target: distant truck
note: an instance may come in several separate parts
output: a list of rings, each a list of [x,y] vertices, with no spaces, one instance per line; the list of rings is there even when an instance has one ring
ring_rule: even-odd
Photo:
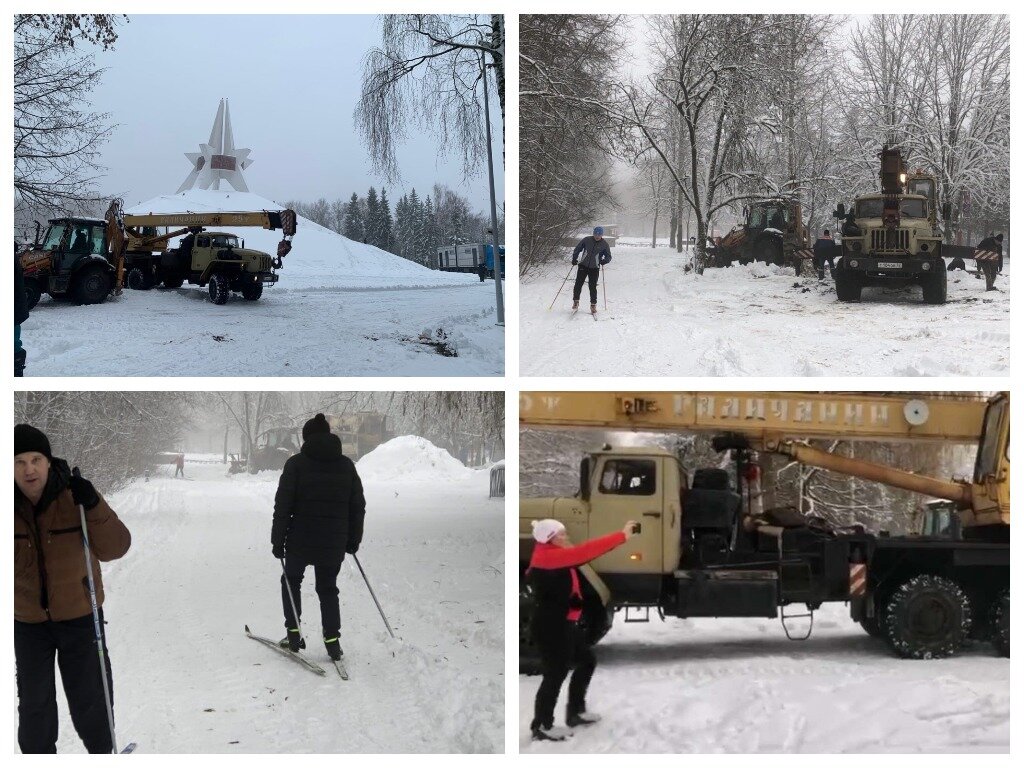
[[[489,243],[469,243],[465,244],[455,244],[437,248],[435,254],[434,268],[441,271],[470,273],[477,274],[481,263],[485,264],[489,278],[494,276],[493,246]],[[504,275],[504,245],[499,245],[502,275]]]
[[[837,298],[843,302],[858,302],[864,287],[918,285],[922,287],[924,304],[945,304],[947,297],[947,274],[940,228],[935,177],[921,171],[909,174],[898,149],[883,147],[880,153],[880,192],[857,197],[849,211],[840,203],[836,209],[836,218],[846,218],[841,227],[843,255],[836,261],[835,280]],[[951,216],[948,204],[941,212],[945,221]]]
[[[744,208],[744,222],[734,227],[725,235],[717,239],[708,252],[713,267],[729,267],[735,262],[746,264],[757,261],[780,266],[792,266],[797,275],[801,274],[804,260],[813,257],[809,241],[809,235],[802,219],[802,209],[799,201],[780,197],[752,203]]]

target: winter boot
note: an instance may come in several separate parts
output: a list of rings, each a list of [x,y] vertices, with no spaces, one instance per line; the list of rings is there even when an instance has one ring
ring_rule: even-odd
[[[590,313],[596,315],[597,313],[597,305],[595,304],[591,304],[590,307]]]
[[[306,644],[298,629],[288,628],[287,636],[279,642],[280,646],[293,652],[297,652],[306,648]]]
[[[14,356],[14,365],[15,371],[14,375],[17,377],[23,377],[27,358],[27,351],[24,349],[15,351]]]
[[[578,300],[574,300],[573,302],[572,309],[574,311],[578,310],[579,306],[579,304]]]
[[[535,741],[565,741],[567,737],[572,733],[566,729],[551,727],[553,726],[533,725],[531,728],[531,738]]]
[[[575,709],[567,707],[566,714],[566,725],[571,728],[573,727],[584,726],[596,723],[601,719],[599,715],[586,713],[585,708]]]
[[[332,661],[337,661],[341,659],[343,655],[343,651],[340,645],[340,639],[338,635],[330,638],[323,638],[328,655]]]

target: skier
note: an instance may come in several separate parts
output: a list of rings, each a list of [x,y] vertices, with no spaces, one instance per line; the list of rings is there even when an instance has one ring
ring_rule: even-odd
[[[21,261],[18,252],[18,244],[15,240],[14,251],[14,347],[14,376],[23,378],[27,354],[21,342],[21,324],[30,317]]]
[[[19,424],[14,427],[14,560],[14,639],[19,703],[18,742],[22,753],[56,753],[58,718],[54,665],[56,659],[74,727],[89,753],[112,753],[113,743],[105,700],[91,603],[88,589],[79,504],[85,509],[97,602],[101,607],[104,597],[99,562],[118,559],[128,551],[132,540],[129,531],[88,480],[73,474],[65,460],[54,458],[46,434],[28,424]],[[104,634],[102,655],[111,692],[114,688]]]
[[[830,274],[834,276],[835,265],[833,261],[837,246],[828,229],[825,229],[822,236],[816,240],[812,248],[814,255],[814,265],[818,275],[819,280],[824,280],[824,266],[826,261],[828,262]]]
[[[570,680],[565,723],[570,727],[596,723],[597,717],[586,715],[586,693],[596,665],[596,658],[578,624],[583,604],[580,575],[578,567],[618,547],[634,535],[636,523],[629,520],[623,530],[573,546],[569,540],[564,525],[556,520],[546,519],[533,522],[533,536],[536,542],[527,574],[528,580],[536,600],[536,608],[531,628],[533,638],[540,652],[543,677],[535,699],[535,713],[530,728],[534,740],[560,740],[560,735],[554,731],[554,712],[561,687],[571,668],[573,672]]]
[[[343,454],[340,438],[332,433],[324,414],[319,414],[305,423],[302,431],[303,443],[300,452],[286,460],[276,495],[271,537],[273,557],[284,560],[285,575],[281,580],[283,606],[287,633],[287,647],[295,653],[303,647],[299,626],[301,615],[300,587],[307,565],[315,568],[316,591],[320,602],[323,637],[328,654],[332,660],[339,660],[342,655],[339,639],[341,622],[337,579],[345,554],[357,554],[363,535],[365,501],[361,482],[353,462]],[[292,614],[291,599],[295,604],[299,617]],[[289,599],[288,584],[293,592]]]
[[[584,282],[588,282],[591,302],[591,313],[596,315],[597,307],[597,285],[601,266],[611,261],[611,255],[609,246],[603,238],[603,228],[598,226],[593,229],[593,235],[584,237],[575,248],[572,255],[572,265],[579,266],[574,286],[573,295],[573,311],[577,310]]]
[[[180,475],[184,480],[184,453],[178,453],[175,459],[175,479]]]

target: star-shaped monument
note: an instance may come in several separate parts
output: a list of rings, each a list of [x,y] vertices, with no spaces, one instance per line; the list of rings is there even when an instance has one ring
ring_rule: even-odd
[[[184,153],[193,169],[177,191],[179,193],[194,188],[219,190],[221,180],[227,181],[236,191],[243,192],[249,191],[241,172],[254,162],[248,157],[252,149],[234,147],[230,116],[227,100],[221,99],[208,142],[199,145],[199,152]]]

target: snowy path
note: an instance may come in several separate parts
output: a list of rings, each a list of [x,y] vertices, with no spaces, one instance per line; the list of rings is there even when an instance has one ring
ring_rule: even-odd
[[[223,307],[212,304],[205,289],[187,286],[176,290],[126,291],[99,306],[76,306],[43,298],[22,327],[22,339],[28,353],[27,376],[322,376],[417,375],[458,376],[501,375],[504,370],[504,329],[495,325],[494,282],[471,282],[440,287],[363,290],[344,288],[288,288],[286,272],[280,285],[267,289],[259,302],[248,302],[235,295]],[[459,354],[448,358],[417,339],[425,329],[432,333],[442,327]]]
[[[522,752],[643,752],[799,752],[803,753],[942,752],[1009,752],[1010,660],[995,657],[987,643],[951,660],[909,661],[892,657],[883,641],[870,638],[850,621],[845,606],[828,606],[817,614],[814,635],[804,643],[787,641],[777,620],[735,619],[657,620],[652,611],[652,623],[626,625],[619,614],[614,628],[598,647],[598,663],[587,706],[604,718],[596,725],[576,729],[572,738],[560,744],[530,742],[528,730],[539,677],[520,676],[519,742]],[[556,712],[556,726],[564,723],[565,689]]]
[[[278,565],[269,552],[269,530],[277,473],[226,477],[223,465],[186,463],[187,481],[171,479],[169,467],[148,483],[138,482],[109,499],[133,533],[133,547],[124,560],[103,567],[109,596],[106,607],[120,741],[138,740],[142,752],[244,753],[277,752],[492,752],[504,749],[503,534],[501,501],[487,499],[487,473],[466,471],[463,481],[444,483],[442,492],[421,482],[367,483],[368,511],[361,560],[400,641],[391,641],[353,562],[345,562],[341,571],[342,639],[351,680],[343,683],[329,666],[319,633],[319,609],[310,569],[302,586],[304,630],[311,640],[308,654],[330,672],[322,679],[244,637],[243,626],[275,639],[283,636]],[[61,693],[60,752],[81,752]]]
[[[791,268],[769,268],[761,264],[706,270],[702,277],[683,273],[684,256],[666,247],[655,249],[621,244],[613,250],[613,262],[606,268],[608,307],[594,324],[586,311],[587,291],[583,295],[584,311],[570,317],[572,279],[565,286],[554,309],[547,311],[569,267],[568,260],[522,282],[520,305],[520,374],[532,376],[607,375],[784,376],[1007,376],[1010,369],[1010,323],[1009,262],[997,282],[998,291],[985,292],[983,282],[961,272],[951,273],[948,303],[942,306],[923,305],[919,289],[865,289],[861,304],[838,303],[832,281],[820,282],[814,277],[795,277]],[[602,288],[599,284],[599,310],[603,310]]]

